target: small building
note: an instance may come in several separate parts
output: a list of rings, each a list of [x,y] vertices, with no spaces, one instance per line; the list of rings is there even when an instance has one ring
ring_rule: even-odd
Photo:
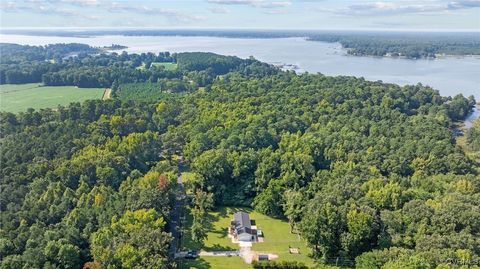
[[[233,221],[232,219],[230,230],[236,240],[243,242],[250,242],[255,240],[256,234],[256,230],[252,229],[251,221],[249,215],[246,213],[241,211],[234,214],[234,216]]]

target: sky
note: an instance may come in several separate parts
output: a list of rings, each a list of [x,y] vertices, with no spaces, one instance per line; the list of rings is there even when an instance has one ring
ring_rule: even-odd
[[[0,27],[5,28],[55,28],[60,27],[81,28],[85,27],[94,28],[195,28],[276,29],[359,30],[423,30],[446,31],[480,31],[480,0],[461,0],[455,1],[433,0],[412,0],[380,1],[354,0],[175,0],[115,0],[0,0]]]

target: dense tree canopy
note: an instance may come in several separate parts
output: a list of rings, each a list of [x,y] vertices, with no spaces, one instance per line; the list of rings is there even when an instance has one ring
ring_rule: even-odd
[[[119,54],[115,52],[107,54],[102,50],[81,44],[57,44],[45,46],[25,46],[0,43],[2,54],[0,66],[0,84],[17,84],[39,82],[50,86],[71,85],[83,88],[106,87],[112,87],[119,84],[145,82],[165,84],[172,84],[164,87],[173,88],[175,92],[189,90],[189,84],[194,82],[201,86],[211,83],[215,77],[237,69],[243,64],[249,64],[254,60],[243,60],[237,57],[216,55],[212,53],[185,53],[171,54],[167,52],[155,53],[129,54],[123,52]],[[164,66],[151,63],[178,63],[179,68],[175,70],[166,70]]]
[[[361,268],[434,268],[447,259],[478,259],[480,252],[480,187],[479,166],[457,146],[451,127],[471,110],[474,100],[462,96],[442,97],[437,91],[422,85],[399,86],[350,77],[330,77],[319,74],[298,74],[282,71],[252,59],[245,60],[208,54],[184,54],[184,71],[159,71],[202,77],[206,71],[208,78],[201,83],[173,75],[154,81],[134,84],[128,80],[117,79],[118,97],[107,101],[88,101],[54,109],[0,114],[1,192],[0,268],[155,268],[168,268],[176,266],[168,251],[171,239],[169,228],[177,172],[176,156],[181,154],[194,176],[190,186],[193,190],[192,207],[199,227],[191,230],[197,241],[203,241],[202,218],[213,205],[236,205],[253,206],[262,213],[284,219],[305,239],[319,262],[330,263],[334,261]],[[102,61],[110,59],[113,66],[123,66],[116,60],[126,56],[131,62],[138,57],[167,57],[167,55],[120,55],[79,56],[66,62],[57,72],[69,74],[69,65],[78,60],[109,75],[110,65],[101,65]],[[189,89],[180,95],[164,86],[181,82]],[[477,124],[467,135],[470,145],[478,145]],[[138,71],[133,77],[143,82],[143,71]],[[178,54],[175,58],[183,69]]]
[[[477,34],[471,33],[388,33],[381,34],[375,33],[350,33],[315,34],[310,36],[310,40],[332,42],[339,42],[342,46],[348,50],[348,54],[363,56],[367,55],[374,56],[391,56],[396,57],[400,56],[412,59],[425,58],[435,58],[440,55],[476,55],[480,54],[480,40]]]
[[[474,150],[476,151],[480,151],[480,121],[478,118],[474,123],[472,127],[467,132],[467,142],[470,147]]]

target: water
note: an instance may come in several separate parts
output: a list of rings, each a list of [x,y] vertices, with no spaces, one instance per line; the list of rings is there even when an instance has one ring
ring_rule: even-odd
[[[347,75],[363,77],[369,80],[380,80],[401,85],[422,83],[438,90],[442,95],[451,96],[461,93],[465,96],[474,95],[478,101],[480,97],[480,57],[447,57],[443,59],[424,59],[416,60],[380,57],[365,57],[349,56],[340,44],[308,41],[302,38],[256,39],[204,37],[166,36],[103,36],[81,37],[37,36],[13,35],[1,35],[0,37],[0,42],[36,45],[42,45],[54,43],[69,43],[74,42],[88,44],[94,46],[107,46],[113,44],[118,44],[128,46],[127,52],[132,53],[171,51],[169,52],[199,51],[238,56],[244,58],[252,56],[259,60],[271,63],[283,63],[296,65],[301,69],[297,71],[319,72],[328,75]],[[478,117],[478,110],[473,114],[474,118]]]
[[[470,129],[473,125],[474,120],[480,117],[480,107],[477,105],[476,109],[465,119],[464,124],[464,128],[466,129]]]

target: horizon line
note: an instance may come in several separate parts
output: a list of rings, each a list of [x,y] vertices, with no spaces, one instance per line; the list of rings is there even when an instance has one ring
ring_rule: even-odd
[[[116,30],[120,31],[125,30],[214,30],[247,31],[356,31],[360,32],[364,31],[383,32],[427,32],[450,33],[448,32],[480,33],[480,29],[414,29],[404,28],[406,29],[399,28],[395,29],[387,28],[302,28],[261,28],[245,27],[241,28],[225,27],[119,27],[58,27],[55,26],[51,27],[0,27],[0,32],[7,30],[80,30]]]

